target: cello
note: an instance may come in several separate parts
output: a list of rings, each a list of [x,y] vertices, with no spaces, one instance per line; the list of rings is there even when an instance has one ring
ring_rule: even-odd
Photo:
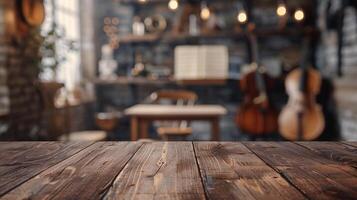
[[[258,60],[258,50],[256,38],[254,35],[249,35],[249,42],[251,49],[251,61],[250,68],[251,66],[251,71],[245,74],[240,81],[240,88],[244,94],[244,98],[242,104],[238,108],[238,109],[235,121],[240,130],[253,136],[260,136],[265,135],[271,133],[277,132],[278,128],[277,117],[278,119],[278,113],[276,109],[271,105],[269,101],[267,89],[273,84],[273,80],[267,75],[263,66],[261,66]]]
[[[316,96],[319,92],[321,85],[321,77],[318,71],[309,66],[309,41],[305,39],[303,55],[303,58],[299,68],[295,69],[288,74],[285,81],[286,90],[289,96],[288,102],[281,112],[279,118],[279,130],[281,135],[288,140],[314,140],[320,136],[324,128],[324,119],[320,104],[316,104]]]

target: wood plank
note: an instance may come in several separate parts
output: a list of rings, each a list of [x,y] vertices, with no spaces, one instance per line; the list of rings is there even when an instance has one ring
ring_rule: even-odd
[[[7,192],[50,167],[75,154],[90,145],[89,141],[85,143],[79,143],[75,142],[71,143],[55,142],[1,142],[0,147],[0,196],[4,195]]]
[[[114,182],[105,199],[205,199],[204,192],[196,162],[193,147],[191,142],[173,142],[155,143],[145,143],[141,149],[137,153],[129,162]]]
[[[332,142],[298,142],[297,144],[301,145],[316,153],[325,158],[328,159],[338,162],[342,164],[351,166],[357,168],[357,148],[340,143]]]
[[[356,141],[348,142],[344,142],[346,141],[342,142],[343,143],[357,148],[357,142]]]
[[[34,178],[30,180],[6,194],[2,199],[77,199],[100,199],[105,194],[115,178],[135,152],[140,148],[141,143],[117,142],[99,142],[90,146],[77,154],[46,170]]]
[[[243,145],[240,143],[196,142],[194,142],[194,146],[201,173],[209,199],[305,199],[305,197],[274,170],[268,166],[254,154]]]
[[[278,171],[288,180],[303,192],[309,199],[355,199],[357,195],[357,186],[356,169],[351,167],[342,165],[335,161],[322,157],[311,151],[294,143],[286,142],[282,142],[278,143],[274,142],[260,142],[252,143],[246,142],[245,145],[268,164]]]

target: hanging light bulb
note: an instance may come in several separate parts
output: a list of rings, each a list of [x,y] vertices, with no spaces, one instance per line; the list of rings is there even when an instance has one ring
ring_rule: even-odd
[[[146,3],[147,0],[137,0],[141,3]]]
[[[168,4],[169,9],[174,10],[176,10],[178,8],[178,4],[179,5],[177,0],[170,0]]]
[[[304,18],[304,13],[302,9],[297,9],[294,13],[294,19],[297,21],[302,21]]]
[[[287,12],[287,9],[285,5],[286,4],[280,3],[277,8],[276,11],[277,15],[280,16],[285,16]]]
[[[237,18],[238,22],[242,23],[246,23],[248,18],[247,15],[246,11],[245,10],[241,10],[241,12],[240,10],[237,16]]]
[[[205,20],[209,19],[210,15],[210,11],[208,7],[207,6],[206,2],[202,2],[200,16],[203,20]]]

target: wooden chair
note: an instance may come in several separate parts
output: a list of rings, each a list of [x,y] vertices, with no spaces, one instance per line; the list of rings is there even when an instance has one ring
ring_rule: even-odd
[[[184,90],[164,90],[155,92],[150,95],[150,103],[157,103],[166,104],[164,103],[174,104],[178,106],[187,106],[194,105],[197,99],[198,99],[197,95],[193,92]],[[157,129],[158,133],[163,140],[169,140],[180,137],[184,139],[188,136],[192,134],[192,130],[189,126],[187,121],[179,121],[171,122],[173,121],[167,122],[164,121],[159,123],[159,127]]]

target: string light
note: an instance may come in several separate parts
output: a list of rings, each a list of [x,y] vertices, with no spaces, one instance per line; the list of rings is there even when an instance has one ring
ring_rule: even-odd
[[[286,8],[285,4],[279,4],[277,8],[276,12],[278,16],[285,16],[287,12],[287,8]]]
[[[238,22],[242,23],[246,23],[248,17],[247,16],[246,12],[243,10],[239,11],[239,12],[237,16],[237,18]]]
[[[169,9],[174,10],[176,10],[178,7],[178,1],[176,0],[170,0],[168,4]]]
[[[205,20],[209,19],[210,15],[210,11],[205,2],[202,2],[201,10],[200,15],[203,20]]]
[[[302,21],[304,18],[304,13],[302,9],[297,9],[294,13],[294,19],[297,21]]]

